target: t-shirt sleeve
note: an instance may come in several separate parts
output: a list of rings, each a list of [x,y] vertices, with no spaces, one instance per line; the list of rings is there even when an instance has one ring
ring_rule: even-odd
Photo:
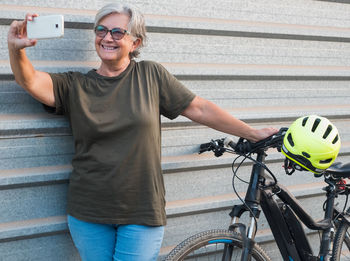
[[[53,86],[55,101],[55,109],[56,114],[67,114],[69,110],[69,88],[72,84],[72,75],[71,71],[66,73],[51,73],[49,74],[53,82]]]
[[[159,89],[160,101],[160,113],[164,116],[170,119],[174,119],[178,116],[187,108],[196,95],[187,88],[161,65],[159,65],[160,74],[161,78]]]

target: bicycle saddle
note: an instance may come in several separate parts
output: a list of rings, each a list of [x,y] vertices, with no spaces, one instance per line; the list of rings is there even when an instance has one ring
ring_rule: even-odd
[[[326,170],[326,172],[332,175],[337,178],[350,178],[350,163],[348,163],[344,164],[340,162],[336,162],[338,163],[335,163]]]

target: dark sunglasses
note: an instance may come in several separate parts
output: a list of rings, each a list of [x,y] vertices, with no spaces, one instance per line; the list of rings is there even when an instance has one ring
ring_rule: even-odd
[[[98,25],[97,27],[96,25],[95,32],[96,36],[101,37],[99,38],[104,38],[108,33],[109,32],[114,40],[121,40],[124,36],[126,34],[130,34],[130,32],[124,29],[118,28],[114,28],[110,30],[104,26],[102,25]]]

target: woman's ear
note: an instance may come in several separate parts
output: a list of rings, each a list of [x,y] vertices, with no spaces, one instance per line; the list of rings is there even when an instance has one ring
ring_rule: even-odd
[[[133,51],[138,48],[141,44],[142,43],[140,38],[135,38],[137,39],[133,41]]]

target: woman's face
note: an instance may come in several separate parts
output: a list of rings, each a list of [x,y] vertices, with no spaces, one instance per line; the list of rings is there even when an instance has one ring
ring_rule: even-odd
[[[131,35],[125,34],[123,38],[119,40],[114,40],[109,31],[106,36],[102,38],[96,35],[95,42],[95,46],[97,53],[103,62],[108,63],[113,62],[117,63],[126,59],[130,60],[129,53],[134,51],[137,46],[137,40],[134,44],[133,38]],[[109,30],[111,30],[114,28],[120,28],[126,30],[128,29],[129,17],[124,14],[113,13],[101,19],[98,25],[101,25],[105,27]]]

